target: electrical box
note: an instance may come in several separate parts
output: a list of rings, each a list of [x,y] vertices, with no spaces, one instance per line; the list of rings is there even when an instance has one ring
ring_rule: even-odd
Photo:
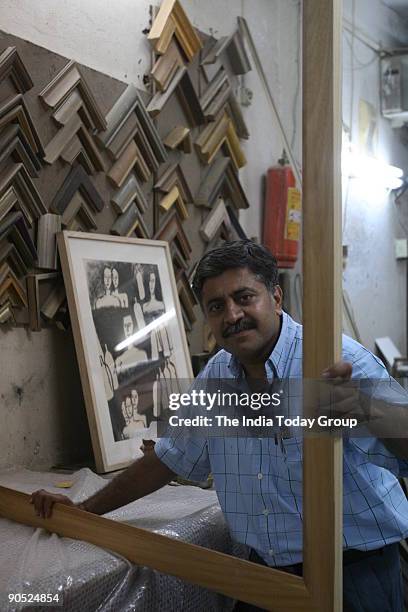
[[[393,120],[396,125],[403,125],[403,123],[408,122],[408,54],[401,54],[399,55],[388,56],[381,59],[381,107],[383,116]]]
[[[407,259],[408,257],[408,240],[406,239],[395,239],[395,255],[396,259]]]

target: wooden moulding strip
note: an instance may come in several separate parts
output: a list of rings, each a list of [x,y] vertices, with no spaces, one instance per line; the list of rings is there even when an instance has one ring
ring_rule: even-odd
[[[55,136],[51,140],[45,148],[45,152],[44,161],[49,164],[54,163],[59,158],[61,154],[80,129],[82,122],[78,115],[74,115],[63,128],[59,129]]]
[[[52,270],[56,270],[57,266],[57,256],[56,235],[61,229],[61,216],[56,214],[48,213],[41,216],[38,220],[37,243],[38,263],[38,267]]]
[[[169,46],[165,54],[161,56],[157,59],[151,72],[151,75],[157,87],[161,91],[165,91],[173,78],[178,68],[184,66],[184,61],[175,41],[172,41]]]
[[[231,36],[224,36],[219,39],[214,41],[211,47],[209,47],[208,51],[202,60],[200,65],[206,66],[204,65],[214,64],[229,45],[231,40]]]
[[[4,169],[0,175],[0,193],[5,194],[6,191],[12,188],[14,194],[17,198],[19,203],[18,208],[20,208],[27,219],[28,224],[31,226],[34,219],[38,218],[41,214],[45,214],[47,210],[40,195],[37,190],[27,171],[22,163],[12,164]]]
[[[163,142],[165,146],[172,150],[179,148],[180,144],[185,140],[189,138],[191,143],[190,129],[184,126],[179,125],[173,128],[167,135]]]
[[[10,267],[18,278],[26,275],[28,268],[26,264],[21,256],[14,243],[7,241],[3,241],[0,244],[0,264],[6,262]]]
[[[177,211],[173,211],[166,218],[164,224],[155,234],[154,239],[166,241],[170,243],[174,240],[176,240],[185,259],[188,260],[192,251],[192,248],[184,231],[180,220]]]
[[[327,366],[341,359],[341,329],[342,325],[341,272],[342,261],[341,234],[341,35],[342,24],[341,2],[337,0],[309,0],[303,3],[302,97],[303,101],[303,180],[304,190],[302,195],[303,237],[303,375],[305,379],[316,380]],[[342,600],[343,496],[343,457],[341,436],[305,436],[303,447],[303,517],[304,533],[303,538],[304,580],[318,610],[336,612],[343,610]],[[304,408],[306,415],[310,404],[306,386]]]
[[[160,208],[165,212],[171,209],[172,205],[176,205],[178,213],[182,220],[188,219],[188,213],[187,208],[181,196],[178,186],[174,185],[170,192],[163,197],[160,201]]]
[[[251,65],[244,44],[241,34],[238,29],[231,38],[230,42],[227,48],[227,54],[230,61],[231,67],[234,73],[238,75],[242,75],[245,74],[251,70]]]
[[[27,307],[28,304],[26,292],[15,274],[6,262],[3,262],[0,268],[0,303],[7,300],[4,299],[4,295],[9,298],[10,303],[15,307]]]
[[[9,157],[13,157],[14,161],[24,163],[25,167],[32,178],[37,178],[42,167],[39,159],[19,124],[11,123],[0,132],[0,162],[4,161]]]
[[[119,216],[112,227],[110,231],[111,234],[122,236],[131,236],[134,232],[140,237],[149,238],[149,233],[141,215],[134,202],[126,211],[126,212]]]
[[[148,203],[142,190],[135,176],[132,174],[122,186],[120,190],[112,197],[111,202],[116,212],[123,215],[130,206],[135,201],[141,213],[144,213],[148,207]]]
[[[226,136],[226,145],[230,154],[232,160],[237,170],[245,166],[247,162],[246,157],[241,147],[239,139],[236,133],[235,129],[231,120],[229,120]]]
[[[151,174],[150,170],[145,161],[139,148],[133,139],[129,144],[120,158],[112,166],[107,176],[115,187],[119,188],[123,185],[133,168],[135,168],[141,179],[147,181]]]
[[[39,284],[43,281],[55,280],[60,275],[56,272],[49,273],[31,273],[26,276],[29,317],[29,327],[32,332],[41,331],[42,327],[41,321],[40,306]]]
[[[188,71],[186,71],[183,76],[177,89],[177,94],[179,102],[191,126],[193,127],[201,125],[205,123],[206,119],[202,110],[200,102]]]
[[[66,298],[65,287],[62,279],[58,280],[53,288],[48,295],[41,307],[41,313],[47,320],[52,320],[63,303]]]
[[[225,174],[227,169],[230,165],[230,159],[222,156],[216,159],[210,167],[202,181],[197,195],[194,201],[195,206],[213,207],[212,206],[220,193],[226,177]]]
[[[104,202],[98,191],[97,191],[90,178],[82,166],[78,165],[72,169],[57,192],[51,205],[51,210],[58,214],[62,214],[70,202],[77,191],[80,191],[87,202],[95,211],[99,212],[103,210],[104,206]]]
[[[230,121],[228,117],[223,112],[216,121],[207,125],[201,133],[195,143],[196,148],[202,161],[207,164],[210,164],[226,139]]]
[[[94,217],[88,208],[79,191],[77,191],[73,196],[72,200],[65,209],[61,220],[63,225],[69,229],[77,226],[79,220],[79,227],[83,228],[86,231],[95,230],[98,228]]]
[[[206,242],[210,242],[214,238],[218,231],[221,225],[225,224],[224,225],[228,228],[231,224],[230,218],[227,211],[224,201],[221,198],[216,205],[212,209],[205,219],[200,229],[200,234]]]
[[[134,86],[129,85],[116,102],[106,117],[107,121],[107,127],[106,131],[96,136],[101,145],[109,149],[114,140],[117,136],[131,114],[135,113],[141,129],[148,140],[151,148],[154,152],[156,162],[156,166],[167,160],[167,153],[156,128],[153,123],[141,99],[137,90]]]
[[[159,54],[164,54],[167,50],[174,33],[188,61],[191,61],[196,53],[201,49],[202,45],[201,41],[178,0],[163,0],[159,11],[152,25],[148,38],[155,50]]]
[[[54,109],[59,107],[76,87],[78,89],[89,114],[92,118],[94,126],[97,130],[102,130],[106,129],[106,122],[105,118],[101,112],[93,95],[78,67],[74,61],[70,61],[64,67],[45,88],[41,91],[39,95],[46,105]]]
[[[6,100],[0,108],[0,128],[12,122],[17,121],[34,151],[42,157],[44,154],[44,149],[39,136],[22,95],[20,94]]]
[[[275,570],[192,544],[187,543],[82,511],[74,507],[56,504],[51,519],[42,519],[37,516],[27,494],[0,487],[0,515],[5,518],[37,528],[39,527],[66,537],[83,540],[123,556],[134,564],[151,567],[163,573],[174,576],[233,598],[248,602],[267,609],[275,609],[274,604],[278,592],[281,599],[278,611],[285,610],[289,612],[318,612],[311,604],[301,578],[287,573]]]
[[[11,46],[3,51],[0,56],[0,82],[2,82],[5,78],[10,77],[20,93],[24,93],[33,87],[33,82],[15,46]]]
[[[165,105],[169,100],[173,94],[180,83],[187,70],[184,66],[182,67],[178,67],[176,72],[173,78],[165,91],[158,91],[153,97],[147,107],[147,111],[151,117],[156,117],[163,109]]]
[[[154,189],[168,194],[175,184],[179,187],[180,194],[185,202],[189,203],[193,203],[193,196],[183,171],[179,164],[175,163],[168,166],[154,185]]]
[[[226,111],[233,123],[236,131],[239,138],[247,140],[249,139],[249,132],[247,127],[242,113],[240,104],[239,104],[235,95],[231,91],[226,108]]]

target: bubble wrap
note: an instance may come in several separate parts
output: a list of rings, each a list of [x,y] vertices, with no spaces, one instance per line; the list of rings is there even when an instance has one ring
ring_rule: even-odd
[[[47,611],[56,610],[90,612],[144,611],[155,612],[230,611],[233,607],[233,600],[146,567],[134,566],[122,557],[81,541],[65,538],[0,518],[0,612],[19,610]],[[188,486],[167,486],[151,495],[106,515],[106,517],[140,527],[166,536],[245,558],[248,551],[232,541],[220,510],[215,492]],[[83,469],[72,475],[33,472],[26,470],[0,472],[0,485],[28,493],[41,488],[67,495],[76,502],[84,500],[106,484],[106,480],[87,469]],[[63,597],[63,607],[8,603],[8,593],[60,593]],[[64,480],[75,482],[70,489],[59,489],[54,485]]]

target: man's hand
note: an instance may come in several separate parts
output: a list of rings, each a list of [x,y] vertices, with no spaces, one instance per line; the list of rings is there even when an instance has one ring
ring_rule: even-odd
[[[342,381],[347,381],[351,379],[352,373],[352,365],[350,362],[342,361],[338,361],[328,368],[322,372],[322,378],[334,380],[339,379]]]
[[[74,502],[71,501],[67,496],[60,494],[53,494],[42,489],[34,492],[31,496],[30,501],[34,506],[37,516],[44,518],[50,518],[52,514],[53,507],[55,503],[59,503],[70,506],[75,506]]]

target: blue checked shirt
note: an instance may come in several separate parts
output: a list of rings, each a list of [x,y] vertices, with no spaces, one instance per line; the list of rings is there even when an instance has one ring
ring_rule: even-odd
[[[274,438],[205,437],[187,436],[185,430],[178,435],[159,439],[154,447],[158,458],[177,474],[190,480],[203,481],[212,472],[220,505],[234,539],[256,550],[270,566],[285,566],[302,561],[302,440],[298,437],[284,438],[277,445]],[[396,476],[408,475],[408,462],[399,460],[388,451],[380,440],[372,437],[346,438],[343,448],[343,547],[364,550],[377,549],[408,536],[408,502]],[[283,312],[281,334],[266,364],[267,377],[271,381],[302,377],[302,327]],[[353,364],[353,378],[368,379],[380,379],[396,384],[389,376],[382,363],[369,351],[347,336],[343,336],[343,359]],[[222,349],[208,363],[199,376],[200,380],[238,378],[243,374],[237,359]]]

